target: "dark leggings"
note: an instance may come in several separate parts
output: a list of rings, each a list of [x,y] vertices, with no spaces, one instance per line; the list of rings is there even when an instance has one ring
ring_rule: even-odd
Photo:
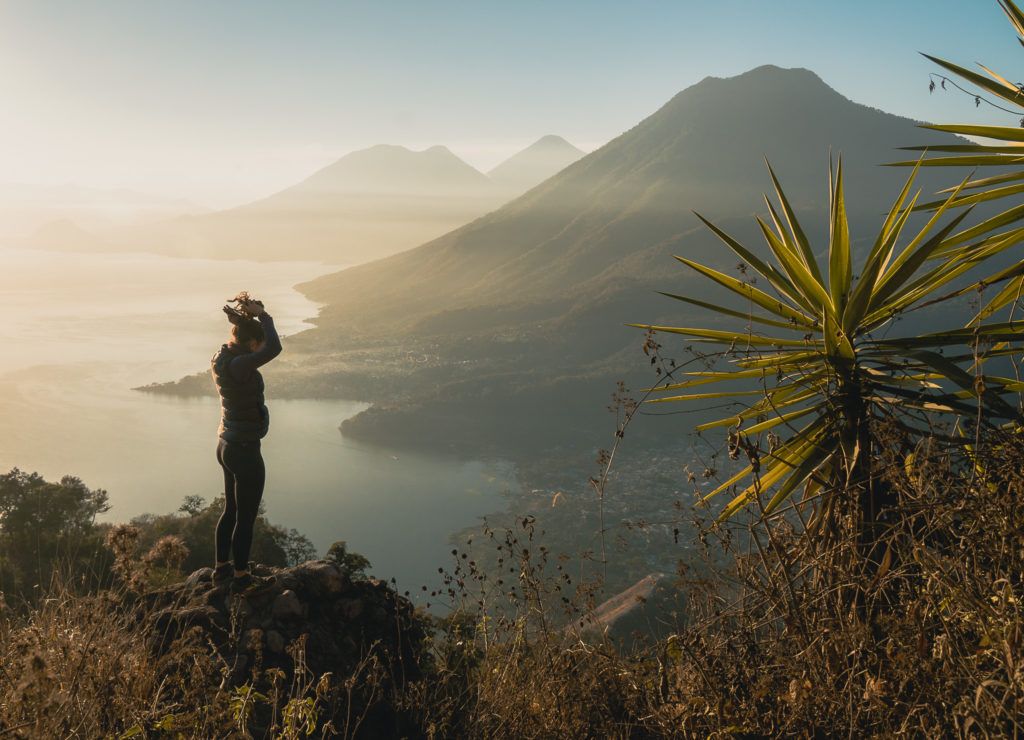
[[[218,522],[215,541],[217,562],[226,562],[230,554],[233,558],[235,570],[246,571],[253,538],[253,531],[265,483],[265,469],[259,441],[231,442],[220,440],[217,449],[217,459],[223,469],[225,484],[225,508]]]

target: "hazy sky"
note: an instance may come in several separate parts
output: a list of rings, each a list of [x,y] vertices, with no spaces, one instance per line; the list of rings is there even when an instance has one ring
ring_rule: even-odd
[[[441,143],[484,170],[544,134],[556,132],[588,151],[632,126],[682,89],[709,75],[730,76],[764,63],[811,68],[848,98],[892,112],[924,120],[980,120],[969,98],[951,93],[928,95],[927,84],[932,65],[915,52],[926,51],[967,64],[980,60],[1016,80],[1024,55],[995,0],[679,0],[675,2],[514,0],[500,2],[251,0],[0,0],[0,182],[67,183],[103,187],[127,187],[219,206],[235,204],[286,186],[351,150],[382,142],[419,148]],[[983,109],[984,119],[1005,122],[1016,119]]]

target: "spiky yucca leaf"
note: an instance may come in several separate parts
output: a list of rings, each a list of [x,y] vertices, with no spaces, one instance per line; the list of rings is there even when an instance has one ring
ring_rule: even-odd
[[[706,219],[700,219],[750,268],[769,283],[774,295],[686,258],[676,257],[683,264],[744,300],[744,311],[669,293],[664,295],[748,324],[741,330],[630,324],[646,330],[682,335],[692,342],[718,346],[720,357],[730,369],[691,372],[655,387],[647,403],[692,402],[729,399],[745,407],[740,412],[697,426],[697,432],[729,426],[735,450],[745,449],[752,463],[709,493],[707,499],[731,490],[732,495],[721,516],[730,517],[770,488],[774,493],[763,505],[767,514],[775,510],[806,482],[818,489],[849,475],[858,453],[857,426],[876,418],[905,418],[908,431],[927,413],[972,414],[982,408],[986,421],[1019,421],[1018,408],[1004,397],[1024,390],[1021,381],[981,373],[983,357],[1020,355],[1024,321],[981,323],[1022,295],[1024,267],[1016,264],[938,298],[939,289],[1024,239],[1024,228],[965,241],[954,231],[968,214],[967,208],[940,225],[969,182],[952,189],[924,225],[912,232],[907,226],[920,194],[910,195],[918,170],[916,166],[888,213],[855,278],[840,159],[836,172],[830,171],[830,229],[827,257],[821,266],[773,171],[771,175],[784,219],[767,200],[772,224],[758,220],[775,265],[765,261]],[[996,294],[964,328],[907,337],[879,336],[901,312],[996,284]]]
[[[923,125],[923,128],[956,134],[966,137],[997,141],[1002,143],[982,143],[905,147],[908,151],[923,151],[929,154],[939,153],[948,156],[928,156],[921,164],[928,167],[1009,167],[1019,170],[1024,169],[1024,117],[1019,126],[1009,126],[958,124]],[[1024,85],[1012,82],[1004,76],[979,63],[980,73],[937,57],[923,54],[932,62],[978,90],[977,102],[993,96],[999,101],[995,105],[1024,113]],[[956,207],[1003,199],[1024,193],[1024,185],[1004,185],[1024,178],[1024,172],[1013,172],[992,177],[983,177],[971,180],[961,187],[979,192],[963,196],[949,205]],[[1013,0],[999,0],[999,4],[1007,17],[1020,43],[1024,46],[1024,13]],[[1020,209],[1012,209],[1005,214],[1006,218],[987,221],[982,227],[989,230],[998,228],[1021,217]],[[923,210],[938,208],[945,200],[925,202],[917,207]],[[894,166],[914,166],[917,162],[910,160],[890,163]]]

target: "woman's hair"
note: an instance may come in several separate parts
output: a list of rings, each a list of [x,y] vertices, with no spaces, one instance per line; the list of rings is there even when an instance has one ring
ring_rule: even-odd
[[[263,327],[260,322],[237,311],[227,306],[223,309],[229,321],[232,325],[232,336],[235,341],[240,344],[245,344],[252,340],[259,342],[265,341],[265,332]]]
[[[232,327],[232,336],[239,344],[246,345],[250,340],[254,340],[260,343],[265,342],[265,332],[260,322],[253,319],[244,319]]]

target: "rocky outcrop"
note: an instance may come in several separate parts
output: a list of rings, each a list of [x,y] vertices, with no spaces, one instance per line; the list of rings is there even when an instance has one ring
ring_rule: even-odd
[[[342,681],[358,672],[371,659],[383,680],[398,685],[418,677],[419,650],[425,634],[422,621],[415,616],[413,605],[382,581],[371,579],[355,580],[336,562],[320,559],[287,568],[255,567],[255,574],[271,579],[269,584],[256,591],[234,594],[227,585],[213,585],[211,568],[196,570],[182,582],[144,594],[143,625],[154,652],[159,655],[174,649],[175,641],[198,629],[225,662],[223,682],[234,685],[255,681],[268,669],[277,668],[290,680],[299,662],[316,677],[328,673]]]

